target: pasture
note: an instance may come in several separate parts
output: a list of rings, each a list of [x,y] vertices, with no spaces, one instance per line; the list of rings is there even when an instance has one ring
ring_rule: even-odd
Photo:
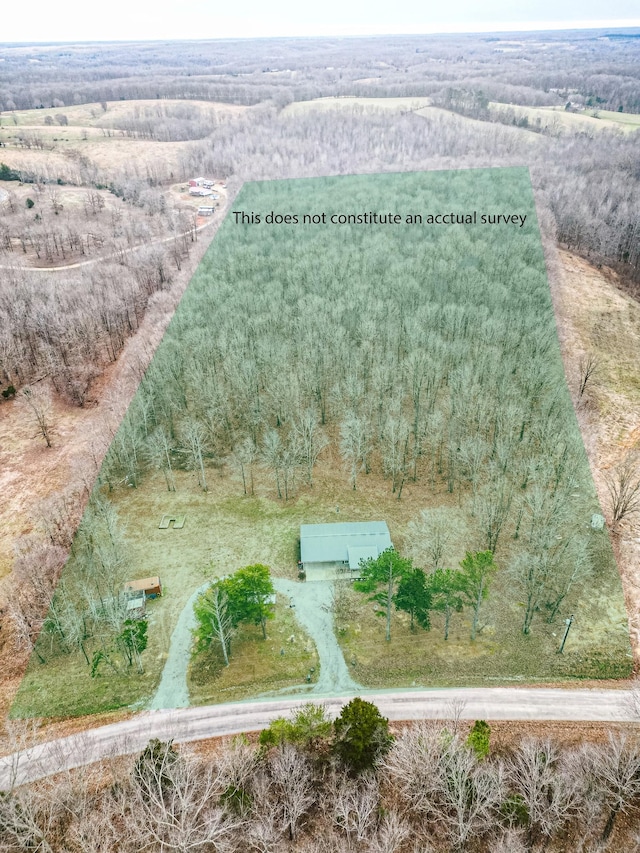
[[[529,123],[529,128],[540,128],[552,133],[600,132],[604,130],[618,130],[624,132],[632,132],[640,128],[640,115],[587,108],[575,111],[567,110],[563,107],[532,107],[491,102],[489,106],[490,113],[504,113],[509,110],[518,120],[526,117]]]

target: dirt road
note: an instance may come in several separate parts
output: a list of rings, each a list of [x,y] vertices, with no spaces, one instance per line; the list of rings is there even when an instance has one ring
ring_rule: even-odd
[[[125,721],[85,731],[80,734],[40,744],[20,753],[0,758],[0,790],[97,761],[108,756],[131,754],[142,750],[150,738],[171,739],[179,743],[261,729],[276,717],[285,715],[309,699],[282,697],[276,701],[247,702],[167,711],[147,711]],[[450,719],[455,704],[461,719],[517,720],[637,721],[630,690],[535,688],[468,688],[390,692],[357,691],[375,704],[389,720]],[[336,716],[353,693],[345,696],[328,699],[323,702],[330,716]]]

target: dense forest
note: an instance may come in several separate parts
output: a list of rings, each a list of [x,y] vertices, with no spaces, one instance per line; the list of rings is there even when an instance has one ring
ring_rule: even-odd
[[[246,184],[190,285],[108,451],[23,686],[22,707],[39,714],[38,682],[42,666],[71,654],[88,665],[121,631],[126,617],[118,592],[131,569],[125,532],[138,524],[119,503],[124,494],[154,479],[150,489],[173,493],[178,471],[193,470],[192,489],[206,493],[215,472],[238,473],[237,492],[247,495],[256,472],[267,472],[269,493],[284,503],[312,486],[321,459],[343,472],[344,489],[367,488],[365,478],[372,470],[388,482],[388,501],[401,500],[407,483],[428,483],[421,499],[454,519],[466,547],[494,553],[500,566],[492,593],[499,650],[478,652],[472,663],[476,673],[481,659],[492,677],[526,673],[527,677],[622,675],[629,673],[627,630],[620,587],[608,538],[587,523],[599,508],[563,372],[527,169],[484,170],[361,176]],[[523,637],[575,610],[586,625],[601,625],[603,600],[615,617],[606,621],[607,648],[595,638],[573,654],[558,657],[556,640],[541,633],[535,657],[524,663],[514,652]],[[445,212],[478,223],[428,225],[426,217]],[[499,211],[517,221],[483,226],[481,218]],[[384,211],[385,223],[363,224],[363,211]],[[490,583],[486,578],[475,610],[474,625]],[[268,224],[273,211],[289,223]],[[330,224],[351,217],[356,224]]]
[[[177,243],[191,225],[173,220],[165,198],[167,184],[202,173],[223,176],[236,188],[245,180],[474,166],[525,165],[530,168],[543,234],[599,263],[614,265],[633,290],[640,274],[640,238],[637,199],[640,193],[640,163],[635,132],[598,117],[600,109],[621,115],[640,110],[638,43],[632,33],[527,34],[509,39],[492,36],[429,37],[247,42],[237,41],[130,45],[10,46],[0,47],[0,144],[27,152],[16,168],[0,167],[0,177],[34,182],[45,202],[32,212],[15,203],[9,183],[0,229],[0,254],[7,266],[19,265],[19,253],[35,252],[47,263],[103,253],[126,265],[123,248],[141,240],[156,240],[154,251],[142,258],[143,290],[163,285],[188,247]],[[92,300],[69,301],[64,287],[43,295],[41,276],[3,272],[0,295],[9,316],[18,311],[24,322],[0,327],[0,382],[17,388],[51,371],[58,389],[80,405],[84,399],[65,378],[69,361],[89,365],[98,373],[106,362],[102,353],[88,351],[79,330],[93,325],[103,312],[91,309]],[[114,137],[174,145],[173,154],[139,160],[140,147],[104,166],[89,136],[72,147],[30,125],[15,136],[16,109],[53,108],[42,124],[78,123],[68,108],[94,101],[92,126],[109,140]],[[61,183],[87,188],[86,217],[91,226],[88,234],[55,200]],[[115,328],[136,329],[130,308],[97,325],[94,337],[105,340]],[[250,107],[223,116],[191,102],[197,98]],[[105,212],[95,187],[107,188],[125,203],[122,210]],[[385,110],[374,98],[422,98],[395,111]],[[109,103],[141,98],[154,99],[117,116]],[[592,124],[564,124],[564,113],[573,118],[588,109]],[[90,287],[106,288],[98,267],[85,277]],[[321,110],[304,104],[317,96],[337,99]],[[46,333],[31,306],[40,305],[51,331]],[[517,112],[517,105],[548,110],[528,117]],[[174,247],[157,242],[178,231]],[[368,107],[340,96],[374,99]],[[145,214],[146,224],[127,215],[133,209]],[[132,297],[143,308],[146,296]]]

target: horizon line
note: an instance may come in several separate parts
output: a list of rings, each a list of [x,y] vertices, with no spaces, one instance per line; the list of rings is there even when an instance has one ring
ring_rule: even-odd
[[[105,39],[83,38],[57,39],[28,41],[14,39],[0,40],[0,47],[11,47],[48,46],[78,44],[113,44],[197,42],[242,41],[262,41],[282,39],[299,39],[303,40],[335,38],[344,39],[356,39],[398,37],[415,37],[441,35],[455,35],[530,34],[538,32],[548,33],[574,31],[632,30],[640,29],[640,18],[632,19],[562,21],[494,22],[488,23],[474,22],[469,24],[463,23],[447,23],[422,30],[399,29],[395,31],[378,31],[374,28],[370,31],[351,32],[329,31],[314,33],[284,33],[264,35],[246,34],[231,34],[210,38],[192,36],[140,38],[133,37],[124,39],[110,38]]]

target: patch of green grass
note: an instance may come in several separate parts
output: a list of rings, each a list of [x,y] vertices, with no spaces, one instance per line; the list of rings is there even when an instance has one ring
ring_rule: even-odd
[[[311,675],[311,684],[317,680],[320,667],[314,644],[301,628],[287,599],[279,594],[275,610],[275,618],[267,623],[267,640],[262,639],[260,626],[242,626],[232,641],[232,655],[226,668],[220,649],[214,644],[209,650],[194,654],[189,668],[188,683],[191,702],[196,705],[236,701],[304,685],[311,668],[315,670]],[[295,637],[294,642],[288,642],[291,636]]]
[[[503,578],[496,586],[481,612],[481,629],[475,642],[470,642],[471,614],[467,612],[452,615],[449,640],[443,640],[444,618],[438,614],[432,614],[432,627],[428,632],[418,628],[411,632],[408,615],[394,612],[392,620],[392,639],[386,643],[384,620],[374,614],[374,607],[364,595],[351,591],[349,598],[349,618],[340,623],[337,636],[346,661],[356,663],[351,668],[352,676],[364,686],[372,688],[488,685],[516,681],[537,682],[582,679],[625,678],[632,674],[633,664],[622,632],[611,632],[609,650],[603,642],[594,651],[593,644],[591,614],[574,623],[563,655],[557,654],[564,630],[564,622],[560,617],[552,623],[537,622],[530,636],[521,634],[522,611],[516,606],[508,606]]]
[[[563,107],[532,107],[491,102],[489,106],[490,112],[497,113],[511,111],[518,118],[527,117],[530,129],[538,128],[549,129],[556,132],[588,130],[596,132],[617,127],[622,131],[632,132],[640,126],[640,116],[633,114],[626,114],[603,110],[566,111]]]

